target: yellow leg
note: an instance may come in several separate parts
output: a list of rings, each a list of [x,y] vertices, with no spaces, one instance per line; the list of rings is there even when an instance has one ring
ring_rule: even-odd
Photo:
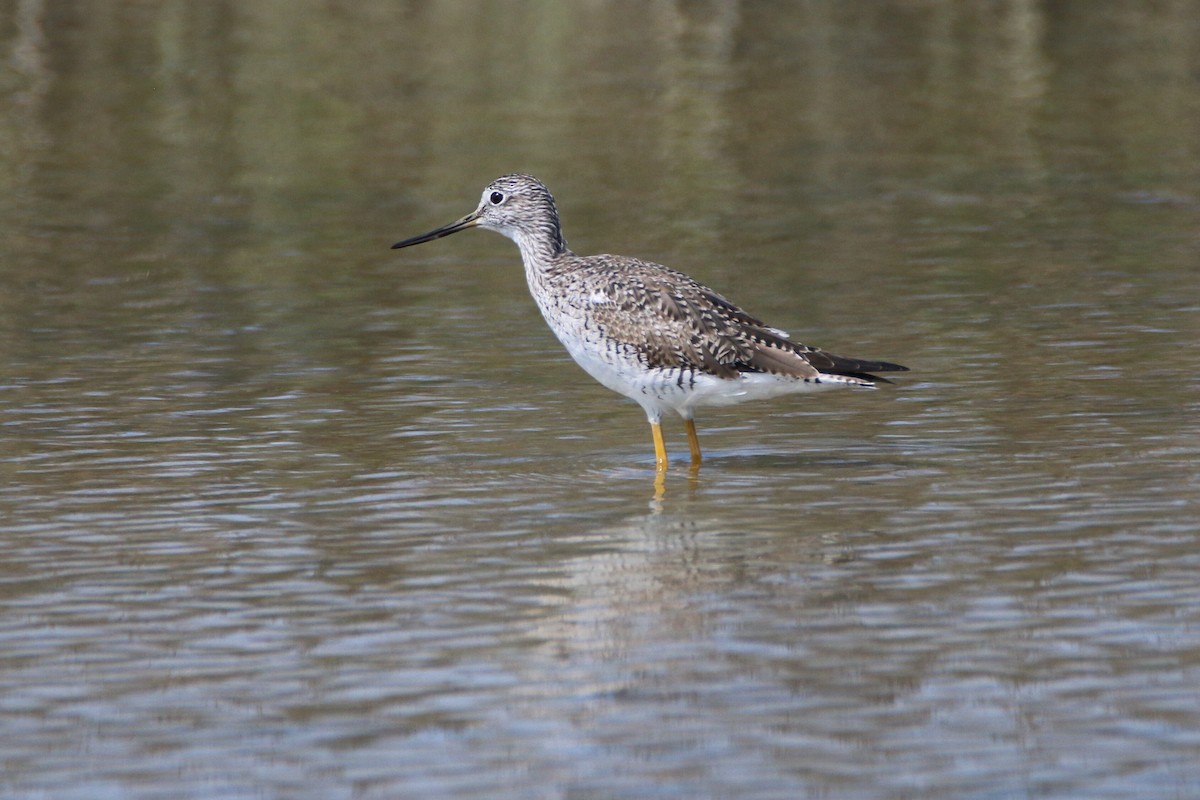
[[[690,419],[685,419],[685,425],[688,437],[691,456],[691,464],[694,469],[700,465],[702,458],[694,420]]]
[[[656,422],[651,422],[652,433],[654,441],[656,460],[656,470],[660,471],[665,471],[668,466],[668,459],[660,423]]]

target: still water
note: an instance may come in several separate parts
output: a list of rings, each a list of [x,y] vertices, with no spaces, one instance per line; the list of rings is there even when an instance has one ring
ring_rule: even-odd
[[[1200,796],[1200,10],[1191,2],[525,3],[156,2],[64,5],[28,1],[0,5],[0,796],[43,798],[1186,798]],[[913,368],[880,391],[787,398],[702,416],[703,469],[689,474],[682,426],[666,425],[674,466],[656,490],[649,432],[639,408],[592,383],[555,343],[526,293],[515,247],[495,234],[471,233],[396,253],[388,245],[467,213],[487,180],[516,169],[537,174],[555,191],[574,250],[640,255],[687,271],[805,342]]]

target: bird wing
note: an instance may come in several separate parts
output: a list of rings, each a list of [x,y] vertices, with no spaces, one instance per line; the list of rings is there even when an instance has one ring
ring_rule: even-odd
[[[845,358],[790,340],[785,333],[762,322],[714,291],[683,274],[649,262],[591,257],[589,267],[603,272],[592,285],[602,287],[588,298],[590,315],[606,335],[635,350],[649,367],[694,369],[731,380],[742,373],[768,373],[812,380],[823,373],[878,380],[868,372],[904,369],[898,365]]]
[[[694,369],[731,380],[743,373],[767,373],[812,380],[825,373],[872,381],[884,381],[869,373],[908,371],[897,363],[852,359],[788,339],[787,333],[769,325],[684,273],[647,261],[598,255],[586,259],[588,272],[600,272],[590,284],[600,288],[586,298],[589,315],[608,337],[635,351],[649,367]]]

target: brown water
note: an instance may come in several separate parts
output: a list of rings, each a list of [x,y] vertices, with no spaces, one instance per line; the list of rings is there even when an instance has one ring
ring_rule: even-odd
[[[0,3],[0,735],[0,796],[46,798],[1152,798],[1200,797],[1200,10],[1194,3],[1010,2],[810,4],[662,3]],[[479,232],[396,253],[388,245],[470,211],[487,180],[514,169],[539,174],[557,194],[573,249],[637,254],[686,270],[801,339],[849,354],[904,362],[914,370],[883,391],[790,398],[708,414],[699,421],[707,462],[690,476],[681,425],[666,428],[674,466],[656,494],[649,432],[639,409],[593,383],[563,354],[528,299],[514,246]]]

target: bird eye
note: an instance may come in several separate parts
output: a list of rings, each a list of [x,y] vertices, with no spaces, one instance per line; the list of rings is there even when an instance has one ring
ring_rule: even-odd
[[[505,195],[501,192],[495,191],[490,194],[489,199],[492,205],[499,205],[505,201]]]

